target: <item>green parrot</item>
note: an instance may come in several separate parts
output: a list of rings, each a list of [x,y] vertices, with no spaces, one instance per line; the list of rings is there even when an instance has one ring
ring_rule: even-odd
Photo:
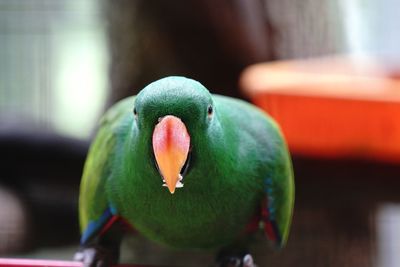
[[[200,83],[191,79],[173,76],[161,79],[148,85],[135,96],[121,100],[108,110],[101,121],[98,132],[90,148],[84,168],[80,190],[79,213],[82,235],[80,248],[74,257],[86,266],[110,266],[118,261],[120,243],[129,226],[152,241],[179,249],[212,249],[219,252],[216,258],[217,266],[256,266],[245,245],[251,234],[262,229],[270,241],[278,248],[284,246],[288,237],[294,202],[294,180],[289,152],[278,126],[267,114],[250,104],[240,100],[212,94]]]

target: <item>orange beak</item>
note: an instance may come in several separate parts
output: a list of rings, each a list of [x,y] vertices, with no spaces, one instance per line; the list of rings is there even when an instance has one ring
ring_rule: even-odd
[[[152,139],[154,155],[161,174],[171,194],[175,193],[175,190],[181,179],[180,172],[188,156],[190,144],[190,138],[185,125],[179,118],[171,115],[167,115],[161,119],[159,123],[155,127]]]

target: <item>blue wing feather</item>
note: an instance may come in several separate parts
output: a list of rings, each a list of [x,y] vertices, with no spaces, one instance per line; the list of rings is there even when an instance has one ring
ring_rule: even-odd
[[[116,210],[112,207],[108,207],[104,212],[97,220],[94,220],[90,221],[82,234],[81,239],[80,241],[81,245],[87,244],[91,239],[92,237],[97,236],[98,232],[99,234],[107,224],[109,222],[116,216]]]

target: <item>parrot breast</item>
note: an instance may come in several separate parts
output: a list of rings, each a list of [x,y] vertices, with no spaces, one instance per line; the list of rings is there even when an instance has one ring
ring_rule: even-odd
[[[165,192],[164,197],[152,196],[143,196],[143,198],[153,199],[144,208],[137,205],[131,205],[124,215],[132,225],[137,230],[152,240],[172,247],[181,248],[211,248],[223,246],[231,242],[244,232],[246,226],[255,213],[255,208],[259,202],[255,197],[248,199],[242,199],[237,196],[232,196],[232,193],[225,195],[229,201],[223,200],[215,194],[204,194],[207,196],[202,197],[198,194],[190,196],[190,192],[186,192],[190,186],[190,181],[188,181],[182,190],[176,191],[174,195]]]

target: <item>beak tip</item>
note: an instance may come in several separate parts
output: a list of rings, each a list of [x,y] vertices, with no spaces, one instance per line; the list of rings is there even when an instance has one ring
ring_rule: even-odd
[[[175,189],[177,189],[173,186],[168,186],[168,191],[172,194],[174,194],[175,193]]]

